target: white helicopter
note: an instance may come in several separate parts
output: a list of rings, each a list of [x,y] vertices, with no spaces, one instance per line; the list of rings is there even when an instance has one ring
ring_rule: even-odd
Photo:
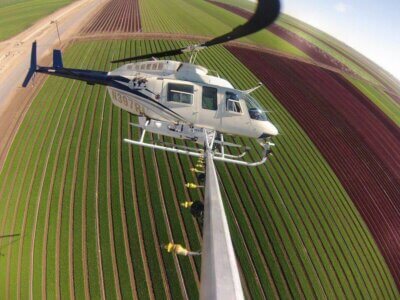
[[[252,166],[264,163],[271,152],[271,138],[278,135],[278,130],[269,120],[263,108],[250,94],[261,85],[245,91],[235,89],[231,83],[221,77],[210,75],[206,68],[194,64],[198,52],[208,47],[237,39],[258,31],[273,23],[279,14],[279,0],[260,0],[253,16],[249,21],[226,34],[203,43],[172,50],[116,60],[112,63],[149,59],[153,60],[126,64],[110,72],[64,68],[60,50],[53,50],[53,67],[38,67],[36,57],[36,42],[32,44],[31,65],[22,87],[27,86],[34,73],[41,73],[85,81],[89,84],[106,85],[113,104],[139,117],[139,124],[130,124],[142,129],[142,135],[139,141],[125,139],[124,141],[131,144],[200,157],[203,149],[185,147],[157,142],[149,143],[144,141],[147,132],[193,141],[204,145],[211,142],[214,149],[214,159],[243,165]],[[224,134],[256,138],[264,149],[262,161],[251,163],[242,160],[248,148],[241,155],[233,156],[225,153],[224,146],[242,148],[242,146],[224,141]],[[168,60],[156,60],[162,57],[181,54],[191,52],[190,63]]]

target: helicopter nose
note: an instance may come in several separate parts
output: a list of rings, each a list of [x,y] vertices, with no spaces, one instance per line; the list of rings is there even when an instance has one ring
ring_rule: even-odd
[[[267,129],[266,133],[270,135],[271,136],[277,136],[279,133],[278,129],[270,122],[268,122],[269,124],[267,125]]]
[[[266,125],[265,123],[264,132],[260,137],[261,138],[265,138],[273,136],[277,136],[279,133],[278,129],[270,122],[266,122],[268,123]]]

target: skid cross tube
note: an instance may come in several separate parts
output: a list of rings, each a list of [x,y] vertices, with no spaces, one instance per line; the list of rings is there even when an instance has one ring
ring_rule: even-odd
[[[217,135],[217,131],[209,130],[203,128],[201,132],[202,136],[201,141],[204,141],[204,148],[209,150],[212,154],[212,159],[216,161],[220,161],[248,167],[253,167],[261,165],[267,161],[269,151],[268,150],[272,143],[264,144],[263,158],[259,161],[255,162],[248,162],[241,159],[246,155],[248,148],[242,153],[238,155],[226,154],[225,149],[225,143],[228,147],[232,145],[233,147],[241,146],[234,144],[225,142],[223,134],[220,134],[220,140],[216,139]],[[154,130],[151,125],[151,120],[149,119],[142,124],[129,123],[130,125],[142,130],[139,140],[123,139],[126,143],[158,150],[198,157],[204,157],[204,149],[199,149],[171,144],[171,146],[161,145],[157,144],[157,142],[153,143],[148,143],[144,141],[147,132],[159,134],[164,134]],[[214,149],[214,145],[220,145],[221,151]],[[190,133],[186,133],[188,139],[190,140]]]
[[[214,144],[217,144],[215,131],[208,132],[204,128],[205,144],[205,148],[209,150],[212,154],[212,159],[216,161],[220,161],[244,166],[252,167],[261,165],[265,163],[268,155],[268,152],[265,148],[263,152],[263,157],[260,161],[256,162],[247,162],[239,159],[245,156],[246,152],[243,153],[237,156],[233,155],[225,154],[223,136],[220,142],[222,150],[221,153],[213,150]],[[141,126],[137,124],[131,124],[131,125],[142,129],[142,132],[139,141],[128,139],[124,139],[124,142],[130,144],[169,152],[197,157],[204,157],[204,150],[199,148],[197,152],[194,148],[189,150],[180,149],[176,146],[168,147],[144,142],[145,137],[150,121],[146,121],[145,125]]]
[[[162,146],[153,144],[145,143],[140,141],[136,141],[128,139],[124,139],[124,143],[125,142],[129,144],[141,146],[158,150],[162,150],[165,151],[179,154],[183,154],[191,156],[200,157],[204,157],[204,153],[200,152],[196,152],[185,150],[178,149],[170,147]]]

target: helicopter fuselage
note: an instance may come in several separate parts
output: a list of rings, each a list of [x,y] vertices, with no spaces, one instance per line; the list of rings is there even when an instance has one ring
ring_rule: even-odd
[[[265,113],[254,99],[245,92],[236,89],[226,80],[217,76],[208,75],[209,71],[203,67],[187,63],[167,60],[159,60],[127,64],[109,73],[107,75],[125,78],[127,80],[119,82],[125,87],[123,89],[111,86],[107,87],[113,104],[133,114],[146,117],[150,119],[183,123],[188,123],[196,127],[211,129],[222,133],[257,138],[264,138],[277,135],[279,130],[269,121]]]

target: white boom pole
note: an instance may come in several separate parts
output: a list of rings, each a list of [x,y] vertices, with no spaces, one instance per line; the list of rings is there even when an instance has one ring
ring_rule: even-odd
[[[200,299],[204,300],[221,299],[244,299],[244,297],[239,275],[239,271],[233,247],[227,220],[218,181],[217,173],[214,164],[212,151],[208,148],[205,153],[206,157],[206,174],[203,235],[201,276]]]

